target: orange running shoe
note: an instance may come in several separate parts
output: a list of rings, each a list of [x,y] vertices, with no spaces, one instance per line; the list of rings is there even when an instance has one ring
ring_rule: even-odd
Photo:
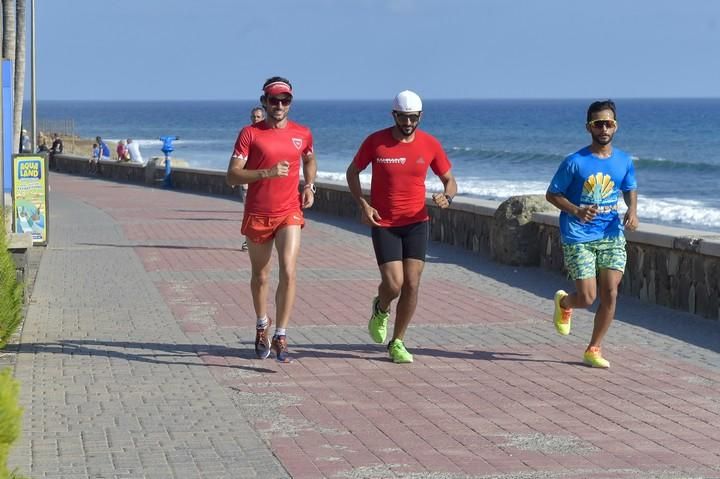
[[[609,368],[611,363],[602,357],[602,356],[600,347],[593,346],[588,348],[585,352],[583,358],[583,362],[588,365],[594,368]]]

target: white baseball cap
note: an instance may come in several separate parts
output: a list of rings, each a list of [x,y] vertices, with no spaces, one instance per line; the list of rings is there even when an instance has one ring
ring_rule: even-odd
[[[404,90],[395,96],[393,103],[393,110],[399,112],[418,112],[422,111],[422,102],[419,96],[415,93],[409,90]]]

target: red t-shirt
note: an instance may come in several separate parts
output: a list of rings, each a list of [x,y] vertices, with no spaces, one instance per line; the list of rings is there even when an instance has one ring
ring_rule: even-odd
[[[363,170],[372,162],[371,204],[378,212],[381,218],[378,222],[381,226],[401,226],[429,220],[425,203],[425,182],[429,166],[438,177],[450,171],[451,164],[439,141],[429,134],[419,130],[415,130],[415,136],[412,142],[404,143],[397,140],[392,136],[392,127],[373,133],[364,141],[353,160],[358,170]]]
[[[285,216],[301,208],[301,199],[299,191],[299,177],[302,164],[302,155],[312,152],[313,148],[312,134],[308,128],[288,120],[285,128],[272,128],[264,121],[244,127],[239,134],[234,147],[233,156],[242,156],[247,158],[245,169],[268,169],[283,160],[290,162],[288,177],[276,177],[262,179],[249,184],[245,202],[245,213],[269,216]]]

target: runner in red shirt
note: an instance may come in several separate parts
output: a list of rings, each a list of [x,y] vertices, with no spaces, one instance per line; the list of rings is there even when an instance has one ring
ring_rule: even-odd
[[[257,318],[255,348],[258,358],[266,359],[273,350],[279,362],[291,362],[287,349],[286,331],[295,297],[296,279],[296,264],[300,246],[300,232],[304,224],[302,209],[313,206],[315,189],[314,183],[317,169],[311,130],[289,120],[288,115],[293,97],[291,83],[282,77],[272,77],[265,82],[260,100],[267,114],[265,120],[245,127],[239,133],[228,168],[227,181],[229,185],[248,184],[241,232],[247,237],[252,270],[251,290]],[[267,308],[273,243],[278,253],[279,263],[279,282],[276,294],[276,328],[271,343],[267,335],[273,321],[267,316]],[[299,193],[299,177],[302,168],[305,184]]]
[[[416,308],[420,279],[424,267],[428,233],[428,215],[425,203],[426,198],[425,181],[428,168],[432,169],[444,185],[444,192],[432,195],[432,200],[439,208],[447,208],[458,190],[448,158],[438,140],[417,128],[422,115],[422,102],[418,95],[406,89],[395,97],[393,107],[394,126],[371,134],[364,142],[346,172],[349,189],[360,207],[362,220],[372,227],[373,244],[381,276],[378,294],[373,300],[371,316],[368,327],[371,338],[378,344],[386,340],[391,301],[399,297],[393,335],[388,345],[389,357],[396,363],[409,363],[414,360],[403,344],[405,333]],[[371,195],[369,203],[363,196],[358,174],[372,163]]]

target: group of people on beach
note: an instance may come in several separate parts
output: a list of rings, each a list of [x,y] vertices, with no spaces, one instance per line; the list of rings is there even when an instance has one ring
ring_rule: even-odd
[[[226,178],[229,185],[247,187],[241,231],[245,236],[252,269],[250,285],[256,317],[255,351],[258,358],[266,359],[273,353],[278,362],[291,363],[287,330],[295,297],[297,261],[304,218],[303,211],[315,202],[317,165],[311,130],[288,119],[294,97],[292,85],[286,78],[275,76],[263,83],[260,106],[251,112],[251,124],[240,130],[231,156]],[[370,307],[368,332],[373,342],[386,343],[392,303],[396,300],[394,329],[386,346],[393,363],[413,363],[413,357],[403,342],[417,305],[420,280],[424,267],[429,233],[425,183],[428,167],[442,181],[443,191],[432,195],[434,205],[443,210],[451,205],[458,189],[447,155],[438,139],[418,128],[423,115],[422,99],[414,92],[405,89],[394,98],[391,113],[393,124],[366,137],[346,170],[347,185],[358,206],[362,221],[369,226],[381,280]],[[611,364],[602,356],[601,343],[614,317],[618,290],[627,259],[623,230],[637,229],[637,186],[631,156],[611,145],[618,126],[615,104],[610,100],[594,102],[588,107],[585,127],[591,137],[591,144],[564,159],[545,193],[548,201],[560,209],[560,226],[565,266],[577,290],[569,294],[560,289],[555,295],[554,324],[558,334],[569,335],[573,308],[587,308],[600,298],[590,342],[583,355],[583,362],[591,367],[608,368]],[[273,323],[267,312],[273,246],[278,253],[279,281],[275,295],[276,319],[273,336],[269,336]],[[370,198],[364,196],[358,175],[372,164]],[[621,195],[628,209],[621,218],[617,203]],[[305,180],[300,188],[300,169]]]

